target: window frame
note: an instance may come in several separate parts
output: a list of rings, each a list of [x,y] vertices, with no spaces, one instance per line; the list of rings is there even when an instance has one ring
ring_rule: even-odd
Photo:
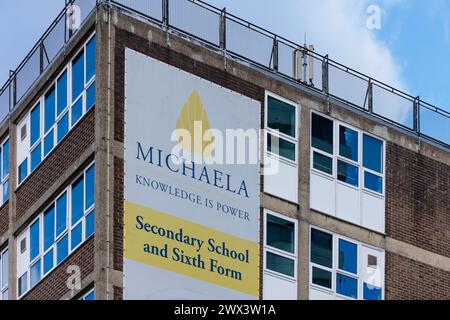
[[[266,155],[270,157],[292,166],[297,166],[299,162],[298,148],[299,136],[299,104],[291,100],[289,100],[272,92],[266,90],[265,92],[264,105],[264,110],[265,114],[264,118],[264,151]],[[294,107],[295,111],[295,137],[282,133],[269,127],[268,122],[268,106],[269,97],[280,101]],[[268,141],[267,136],[270,135],[282,140],[286,141],[295,145],[295,161],[292,160],[278,154],[272,152],[268,150]]]
[[[1,157],[0,162],[0,186],[1,184],[0,191],[0,207],[2,206],[9,201],[10,183],[10,169],[9,171],[10,165],[9,156],[11,145],[9,136],[6,136],[2,141],[0,144],[0,153]],[[5,177],[3,177],[5,168],[4,155],[5,151],[5,146],[7,143],[9,144],[7,157],[8,159],[8,171]],[[4,191],[5,185],[8,185],[8,196],[6,200],[4,196]]]
[[[95,288],[93,287],[87,291],[83,294],[82,294],[78,300],[83,301],[89,301],[85,299],[87,298],[86,297],[90,295],[90,294],[94,294],[94,301],[95,299]]]
[[[316,226],[310,225],[309,228],[309,273],[309,287],[327,293],[344,300],[364,300],[364,282],[362,278],[362,266],[364,262],[363,255],[363,247],[365,247],[380,252],[385,250],[358,241]],[[331,268],[318,264],[311,262],[312,250],[312,246],[311,237],[313,229],[324,232],[332,236],[332,268]],[[357,270],[356,274],[343,270],[339,268],[339,239],[357,245]],[[357,299],[337,293],[337,275],[340,274],[357,280]],[[330,272],[331,272],[331,282],[332,284],[331,289],[313,283],[313,267]],[[381,291],[381,300],[385,300],[385,279],[384,275],[385,271],[385,264],[383,267],[383,281]]]
[[[68,186],[54,197],[50,204],[45,207],[26,227],[26,237],[29,244],[29,257],[31,257],[31,247],[30,228],[35,222],[39,221],[39,253],[33,260],[29,260],[26,270],[27,276],[26,282],[28,289],[21,294],[17,289],[17,298],[20,299],[24,296],[50,274],[76,251],[81,246],[87,241],[95,235],[95,227],[93,234],[86,236],[86,219],[88,215],[95,211],[95,201],[90,207],[85,208],[84,204],[86,199],[85,187],[86,183],[83,184],[83,216],[72,229],[71,222],[72,211],[70,198],[73,183],[77,181],[81,177],[86,181],[86,174],[93,166],[95,171],[95,162],[93,161],[84,168],[82,172],[77,175],[75,179],[72,179]],[[54,208],[54,239],[53,244],[46,249],[44,243],[45,239],[44,230],[45,230],[44,219],[45,213],[53,206]],[[66,193],[66,228],[58,236],[57,231],[57,201]],[[71,247],[72,230],[81,223],[82,235],[80,243],[74,248]],[[67,235],[67,256],[58,263],[58,244]],[[40,278],[33,287],[31,284],[31,269],[38,261],[40,264]],[[46,273],[44,270],[44,257],[53,249],[53,263],[51,268]],[[17,286],[18,284],[22,275],[17,274]]]
[[[4,247],[4,248],[0,250],[0,301],[5,301],[3,298],[3,294],[6,292],[10,293],[9,292],[9,249],[8,247]],[[7,252],[8,254],[8,262],[7,260],[8,266],[8,271],[7,278],[8,276],[7,282],[5,286],[3,286],[3,280],[4,282],[3,275],[3,262],[4,256]],[[9,298],[5,299],[8,300],[8,299]]]
[[[21,182],[19,178],[19,167],[23,162],[17,165],[17,188],[23,184],[33,172],[37,170],[47,157],[49,157],[56,148],[67,136],[71,131],[85,116],[87,112],[91,107],[87,108],[87,92],[96,81],[96,71],[90,80],[86,79],[87,70],[86,69],[86,58],[87,60],[86,50],[88,43],[97,36],[94,31],[72,56],[70,60],[56,76],[52,83],[48,86],[44,92],[37,100],[27,113],[30,136],[30,145],[31,143],[31,113],[39,104],[40,110],[40,125],[39,138],[33,144],[28,146],[27,159],[23,159],[27,161],[27,173],[25,178]],[[84,75],[84,89],[73,103],[72,98],[72,64],[81,52],[84,52],[83,56],[84,67],[83,71]],[[52,90],[54,90],[55,100],[55,120],[51,128],[45,131],[45,111],[46,113],[45,96]],[[58,82],[64,74],[65,72],[67,79],[66,81],[67,104],[58,116]],[[72,123],[72,107],[81,99],[82,103],[81,117],[76,122]],[[67,133],[58,141],[59,130],[58,125],[67,114],[68,118]],[[31,154],[39,147],[41,156],[39,164],[32,170]],[[49,134],[53,130],[53,146],[46,155],[44,143],[45,139]]]
[[[264,237],[263,244],[264,248],[263,259],[263,272],[292,282],[296,282],[298,278],[298,220],[294,219],[267,209],[264,209]],[[289,222],[294,223],[294,253],[290,253],[286,251],[273,247],[267,244],[267,215],[271,215]],[[289,259],[294,261],[294,276],[292,277],[287,275],[267,268],[267,252]]]
[[[353,189],[384,199],[385,197],[386,169],[386,141],[380,137],[360,129],[314,110],[311,110],[310,115],[310,171],[325,178],[332,179],[337,183]],[[313,147],[312,142],[312,114],[316,114],[316,115],[327,119],[333,121],[333,155],[319,149]],[[374,138],[382,143],[382,174],[379,173],[364,167],[363,162],[363,146],[364,148],[363,139],[364,135]],[[358,161],[354,161],[350,159],[340,155],[340,143],[339,139],[340,135],[340,127],[344,127],[357,132],[358,136]],[[352,166],[357,167],[358,171],[358,187],[338,179],[338,164],[340,161]],[[318,169],[314,168],[314,153],[318,153],[332,159],[332,175]],[[365,186],[364,176],[365,172],[375,175],[382,179],[382,192],[380,193],[367,188]]]

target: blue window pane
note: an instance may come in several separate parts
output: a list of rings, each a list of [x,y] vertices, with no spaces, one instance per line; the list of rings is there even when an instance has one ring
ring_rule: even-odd
[[[26,272],[19,278],[18,285],[19,296],[21,296],[26,292],[28,291],[28,279],[27,281],[28,273]]]
[[[276,146],[276,140],[274,140],[278,138],[272,135],[268,134],[267,137],[267,150],[270,152],[277,154],[282,157],[286,158],[292,161],[295,161],[296,157],[295,150],[295,144],[283,139],[279,138],[278,139],[278,149]]]
[[[82,239],[82,223],[80,223],[72,230],[71,235],[71,250],[73,250],[81,243]]]
[[[44,157],[48,155],[50,153],[54,146],[54,130],[51,130],[48,134],[44,139]]]
[[[79,180],[72,185],[72,197],[71,201],[72,213],[72,225],[74,225],[82,218],[84,213],[83,189],[84,181],[82,176]]]
[[[57,237],[65,231],[67,226],[67,195],[65,192],[56,202],[56,235]]]
[[[31,111],[30,120],[30,146],[33,146],[40,137],[40,106],[39,104]]]
[[[86,98],[86,111],[87,111],[94,106],[95,102],[95,95],[96,89],[95,82],[87,89]]]
[[[65,137],[68,132],[69,128],[69,115],[67,112],[59,121],[57,127],[57,139],[58,143]]]
[[[38,144],[35,149],[31,152],[31,171],[32,173],[41,162],[42,158],[41,144]]]
[[[0,149],[0,169],[2,166],[2,160],[3,158],[2,149]]]
[[[52,206],[45,212],[44,217],[44,251],[45,251],[51,247],[54,243],[55,239],[55,211],[54,206]]]
[[[85,234],[85,238],[87,238],[94,234],[95,222],[95,211],[93,211],[88,215],[86,217],[86,221]]]
[[[84,52],[82,52],[73,60],[72,65],[72,101],[75,101],[77,99],[84,89]]]
[[[32,288],[40,281],[41,277],[41,260],[39,260],[31,267],[30,272],[30,288]]]
[[[72,113],[71,111],[72,118],[72,122],[71,120],[72,126],[81,118],[83,110],[83,108],[82,110],[83,105],[81,97],[72,107]]]
[[[364,172],[364,185],[367,189],[380,193],[382,193],[383,188],[382,185],[382,178],[368,172]]]
[[[51,249],[44,257],[44,274],[46,274],[53,268],[54,262],[54,258],[53,251],[55,250]]]
[[[339,151],[340,155],[356,162],[358,161],[358,132],[342,126],[340,126],[339,131]]]
[[[266,259],[266,268],[273,271],[292,277],[294,277],[294,271],[295,269],[294,260],[269,252],[267,252]]]
[[[57,264],[61,263],[68,255],[68,235],[66,235],[58,242],[57,247]]]
[[[366,300],[381,300],[382,298],[382,289],[368,284],[366,283],[364,283],[363,290],[363,298]]]
[[[1,288],[8,286],[9,266],[9,254],[7,249],[3,254],[1,258],[1,265],[2,275],[1,273],[2,279]]]
[[[267,230],[266,241],[267,245],[290,253],[294,253],[295,247],[295,227],[294,223],[269,214],[267,216],[267,224],[266,228]]]
[[[27,177],[28,173],[28,162],[26,158],[21,164],[19,167],[19,183],[20,183]]]
[[[44,124],[45,132],[46,132],[51,129],[55,122],[55,89],[53,88],[48,92],[45,97],[45,111],[44,115],[45,115],[44,119]]]
[[[5,181],[3,185],[3,200],[5,203],[8,199],[9,201],[9,179]]]
[[[358,291],[358,283],[357,279],[342,275],[338,273],[336,276],[336,292],[339,294],[352,298],[357,299]]]
[[[338,174],[337,176],[340,181],[347,183],[353,186],[358,187],[359,183],[358,172],[358,167],[349,164],[342,161],[338,161]]]
[[[84,300],[87,301],[93,301],[94,299],[94,291],[92,291],[92,292],[85,296]]]
[[[379,173],[383,173],[382,167],[383,161],[383,142],[370,136],[364,134],[363,139],[363,166],[374,171]]]
[[[332,273],[328,271],[319,268],[313,267],[312,274],[312,283],[317,285],[331,289],[332,285]]]
[[[2,159],[3,167],[3,171],[2,169],[3,174],[2,178],[5,179],[9,174],[9,140],[8,140],[4,143],[3,148]]]
[[[58,116],[64,111],[67,106],[67,71],[65,71],[60,77],[57,82],[57,114]]]
[[[322,231],[314,229],[311,229],[311,262],[327,267],[332,268],[332,235]]]
[[[85,209],[89,208],[94,204],[95,200],[95,189],[94,191],[95,185],[95,166],[91,166],[86,172],[85,177],[86,181],[85,194],[86,204]]]
[[[96,54],[96,38],[95,36],[87,43],[86,48],[86,75],[87,79],[85,80],[89,81],[95,74],[95,70],[96,64],[95,66],[96,60],[95,58]]]
[[[332,163],[333,161],[331,157],[328,157],[317,152],[313,152],[313,168],[328,174],[331,175],[333,174],[333,165]]]
[[[40,220],[35,220],[37,221],[33,223],[30,228],[30,261],[34,260],[39,254],[40,252]]]
[[[346,241],[342,239],[339,239],[339,269],[356,274],[357,272],[357,245],[353,243]]]

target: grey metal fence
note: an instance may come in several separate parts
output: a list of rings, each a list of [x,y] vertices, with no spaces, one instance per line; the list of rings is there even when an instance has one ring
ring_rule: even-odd
[[[317,53],[313,49],[302,46],[262,28],[200,0],[71,0],[49,29],[0,91],[0,121],[6,117],[10,109],[16,104],[64,46],[72,34],[65,29],[71,3],[80,6],[84,20],[97,3],[107,3],[127,12],[137,14],[141,17],[152,21],[169,32],[177,32],[196,39],[215,48],[227,56],[264,68],[289,80],[304,84],[312,89],[364,111],[405,129],[419,136],[425,137],[445,147],[450,149],[450,113],[420,99],[361,73]]]

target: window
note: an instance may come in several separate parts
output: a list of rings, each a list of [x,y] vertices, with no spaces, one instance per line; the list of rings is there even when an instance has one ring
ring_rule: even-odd
[[[367,275],[374,273],[366,268],[371,268],[370,262],[377,258],[369,254],[367,256],[367,262],[363,257],[363,245],[359,243],[325,231],[320,230],[316,228],[311,228],[310,235],[310,283],[313,289],[318,289],[343,298],[351,299],[382,300],[382,288],[369,285],[365,281]],[[364,265],[367,270],[362,270]]]
[[[9,274],[9,258],[8,249],[3,249],[5,250],[0,250],[0,300],[8,300],[8,284],[9,278],[8,280]]]
[[[313,171],[330,176],[334,178],[345,185],[383,195],[384,163],[383,164],[384,146],[382,141],[349,126],[320,115],[314,112],[311,114],[311,167]],[[336,151],[334,146],[337,146]]]
[[[290,279],[295,280],[296,278],[297,252],[296,229],[296,221],[280,215],[270,212],[266,212],[265,215],[265,270]]]
[[[87,293],[86,293],[81,296],[79,300],[89,301],[93,301],[95,296],[94,291],[94,289],[89,290]]]
[[[18,175],[19,175],[19,184],[23,182],[29,174],[35,170],[40,164],[55,148],[86,113],[90,109],[95,105],[95,60],[96,48],[95,50],[96,39],[94,34],[87,42],[73,59],[57,77],[55,81],[39,100],[29,114],[30,130],[29,152],[27,157],[18,159],[20,163]]]
[[[296,163],[297,154],[296,154],[298,137],[297,139],[297,107],[293,104],[284,100],[280,97],[275,97],[271,95],[266,95],[266,110],[267,114],[266,118],[267,142],[267,153],[274,154],[291,162]]]
[[[0,145],[0,206],[9,200],[9,138],[6,138]]]
[[[25,294],[28,290],[32,288],[62,262],[85,241],[94,234],[94,222],[95,218],[94,205],[94,189],[95,183],[94,178],[95,166],[92,164],[68,187],[60,194],[56,198],[31,224],[24,232],[28,235],[30,245],[28,270],[24,275],[18,278],[19,293],[19,297]]]

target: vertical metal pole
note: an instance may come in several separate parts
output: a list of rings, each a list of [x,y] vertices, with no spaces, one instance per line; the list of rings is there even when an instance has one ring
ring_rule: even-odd
[[[162,18],[163,24],[168,30],[169,24],[169,0],[162,0]]]
[[[329,92],[329,68],[328,55],[326,55],[323,60],[322,63],[322,91],[326,94],[330,93]]]
[[[420,109],[419,111],[420,105],[420,97],[416,97],[414,100],[413,109],[413,130],[417,133],[419,134],[420,132]]]
[[[373,113],[373,86],[372,79],[369,79],[368,86],[368,111],[371,113]]]
[[[16,88],[17,88],[16,83],[16,74],[14,71],[10,70],[10,77],[13,77],[13,79],[10,85],[10,90],[12,89],[12,92],[10,91],[10,111],[13,109],[16,104],[17,99]],[[12,83],[12,87],[11,85]]]
[[[40,65],[40,74],[42,74],[44,69],[44,47],[43,40],[41,40],[39,46]]]
[[[220,17],[219,36],[220,47],[222,50],[226,50],[226,8],[222,8],[224,9],[221,11]]]
[[[276,36],[274,37],[273,48],[273,70],[277,72],[278,72],[278,41]]]

